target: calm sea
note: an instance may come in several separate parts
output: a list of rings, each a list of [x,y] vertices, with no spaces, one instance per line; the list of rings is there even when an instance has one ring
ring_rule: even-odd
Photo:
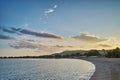
[[[92,74],[93,74],[95,70],[95,66],[91,63],[90,62],[78,59],[0,59],[0,80],[89,80]]]

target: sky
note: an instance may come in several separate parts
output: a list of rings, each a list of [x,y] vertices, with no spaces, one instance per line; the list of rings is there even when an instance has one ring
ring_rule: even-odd
[[[65,50],[79,50],[100,49],[112,49],[116,47],[120,47],[120,0],[0,0],[0,56],[32,56],[43,55],[47,55],[64,51]]]

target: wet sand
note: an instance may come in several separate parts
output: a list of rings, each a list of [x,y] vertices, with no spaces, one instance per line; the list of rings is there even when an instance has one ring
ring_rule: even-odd
[[[120,58],[94,58],[88,57],[90,58],[82,58],[85,60],[92,62],[94,65],[95,63],[96,69],[96,70],[90,80],[120,80]]]

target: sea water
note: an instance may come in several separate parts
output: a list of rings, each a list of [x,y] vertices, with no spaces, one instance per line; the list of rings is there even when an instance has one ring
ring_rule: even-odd
[[[95,70],[95,65],[90,62],[84,60],[76,59],[0,59],[0,80],[89,80],[92,75],[93,74]]]

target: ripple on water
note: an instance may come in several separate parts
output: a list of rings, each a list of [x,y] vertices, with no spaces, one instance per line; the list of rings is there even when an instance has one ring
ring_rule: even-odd
[[[91,76],[92,76],[95,70],[95,65],[90,62],[78,59],[1,59],[0,62],[1,67],[0,68],[0,80],[89,80]]]

